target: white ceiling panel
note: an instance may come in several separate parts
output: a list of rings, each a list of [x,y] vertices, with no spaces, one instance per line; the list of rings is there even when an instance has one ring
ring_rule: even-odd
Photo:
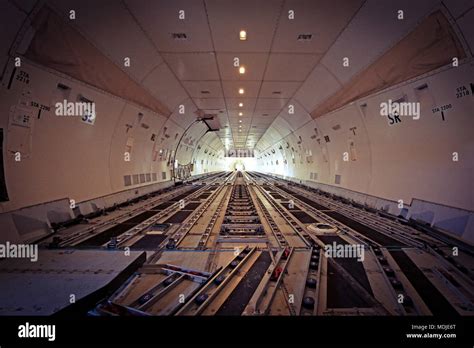
[[[242,116],[239,116],[240,110],[228,110],[228,114],[230,118],[248,119],[248,118],[252,117],[252,113],[250,112],[248,113],[242,112]]]
[[[218,114],[218,117],[222,127],[221,126],[221,130],[225,130],[226,126],[229,126],[229,117],[228,119],[227,115],[222,114]]]
[[[257,97],[260,85],[260,81],[223,81],[224,94],[226,98],[237,98],[241,96],[248,98],[255,98]],[[244,94],[242,95],[239,94],[239,89],[244,88]]]
[[[262,137],[263,138],[270,144],[272,145],[279,140],[284,137],[275,127],[271,126],[270,126],[266,132]]]
[[[470,9],[472,10],[472,9],[474,5],[472,0],[458,0],[454,1],[445,1],[445,5],[449,10],[450,12],[455,18],[461,15]]]
[[[189,99],[185,101],[181,104],[185,107],[184,111],[185,110],[184,114],[181,114],[179,108],[176,108],[170,117],[170,118],[184,129],[190,124],[194,121],[195,121],[197,117],[196,112],[196,108],[193,102]]]
[[[244,53],[236,52],[234,53],[218,53],[217,56],[221,77],[224,80],[262,80],[265,69],[265,65],[268,58],[269,53]],[[234,64],[234,59],[238,57],[239,63],[239,67],[245,67],[245,74],[240,74],[237,67]]]
[[[50,2],[65,18],[71,9],[76,10],[76,19],[72,22],[88,40],[95,44],[98,48],[115,62],[120,67],[132,76],[140,82],[151,70],[162,62],[162,58],[142,31],[128,11],[126,7],[120,2],[112,0],[102,0],[97,7],[97,1],[91,0],[80,1],[68,0],[55,0]],[[130,67],[124,67],[124,60],[126,57],[130,58]],[[124,45],[123,37],[127,37],[127,44]]]
[[[386,1],[368,0],[340,36],[321,61],[336,77],[340,82],[345,83],[351,79],[354,75],[369,65],[384,52],[409,33],[426,14],[438,4],[432,0],[422,0],[414,1],[410,0]],[[404,20],[399,20],[396,13],[400,9],[404,11]],[[343,61],[345,57],[349,58],[349,67],[343,66]]]
[[[457,21],[458,24],[464,34],[464,36],[466,39],[467,43],[470,47],[472,52],[473,50],[474,52],[474,11],[472,8],[471,11],[467,13]]]
[[[281,99],[273,98],[258,98],[255,110],[280,110],[285,106],[289,99],[279,98]]]
[[[292,131],[290,126],[286,120],[280,117],[277,117],[272,125],[272,127],[271,128],[278,132],[282,137],[284,137],[291,133],[291,131]]]
[[[223,98],[222,91],[220,81],[184,81],[183,84],[189,94],[193,98]]]
[[[225,102],[223,98],[195,98],[194,101],[199,109],[212,109],[214,110],[217,109],[222,110],[220,109],[225,109]]]
[[[342,86],[335,79],[333,75],[329,73],[325,67],[318,65],[308,78],[298,90],[294,97],[304,106],[304,108],[310,112],[322,101],[337,91]]]
[[[265,80],[280,81],[303,81],[312,70],[321,57],[321,55],[299,54],[276,54],[272,53],[270,55],[265,75]]]
[[[37,3],[37,0],[24,0],[20,1],[14,1],[20,8],[29,13]]]
[[[251,112],[254,110],[257,99],[253,98],[226,98],[226,103],[228,108],[231,109],[240,110],[243,112]],[[238,107],[241,102],[243,105],[242,107]]]
[[[294,106],[293,113],[290,113],[290,109],[284,107],[278,116],[286,120],[293,130],[295,130],[301,127],[308,122],[312,120],[312,118],[299,103],[295,100],[290,100],[290,104]]]
[[[180,80],[219,80],[219,76],[214,52],[207,52],[205,53],[165,53],[161,55]]]
[[[360,7],[364,0],[286,0],[283,13],[285,14],[280,21],[272,49],[273,52],[287,52],[324,53],[330,46]],[[307,41],[298,40],[299,34],[312,34],[312,39]],[[289,19],[289,10],[294,11],[294,19]]]
[[[185,90],[182,87],[169,68],[164,63],[155,69],[154,69],[152,73],[148,75],[142,83],[145,87],[149,89],[151,93],[171,110],[175,110],[179,104],[184,102],[188,97]]]
[[[13,42],[15,37],[20,29],[26,16],[26,15],[21,13],[12,3],[3,1],[0,4],[0,19],[2,26],[0,32],[0,42],[4,43],[8,43]],[[3,44],[0,47],[0,57],[5,57],[5,61],[7,60],[7,56],[10,49],[9,45]],[[0,61],[0,65],[3,69],[3,63],[4,62]],[[9,25],[4,25],[4,23],[9,23]]]
[[[192,52],[213,51],[212,42],[207,21],[206,13],[202,2],[193,0],[156,0],[152,1],[146,0],[124,0],[127,6],[141,24],[144,29],[151,38],[157,47],[159,51],[170,52]],[[187,37],[185,40],[181,39],[173,39],[172,33],[184,33]],[[182,20],[178,18],[180,9],[185,11],[185,19]]]
[[[206,115],[210,115],[214,116],[215,115],[217,116],[217,120],[214,122],[215,121],[210,122],[213,124],[213,127],[217,125],[219,125],[220,128],[222,128],[226,125],[228,125],[228,120],[227,113],[216,110],[203,110],[202,109],[200,110],[205,112],[203,113]]]
[[[293,95],[301,84],[301,82],[284,82],[268,81],[264,81],[261,88],[260,95],[261,98],[289,98],[293,96]]]
[[[228,52],[264,52],[269,51],[280,11],[282,0],[205,0],[216,51]],[[240,30],[247,30],[247,40],[242,42],[239,38],[239,34]]]
[[[268,122],[268,120],[272,120],[278,115],[280,110],[274,109],[258,109],[260,110],[255,110],[253,117],[256,122],[260,122],[260,121],[264,122]]]

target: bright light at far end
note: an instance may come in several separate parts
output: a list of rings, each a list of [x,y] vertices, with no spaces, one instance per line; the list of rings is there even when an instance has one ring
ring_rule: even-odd
[[[245,30],[241,30],[239,34],[240,41],[241,40],[243,41],[247,39],[247,34]]]
[[[240,111],[238,115],[240,116],[243,116],[243,113],[241,112]]]
[[[239,88],[238,92],[240,93],[238,94],[244,94],[244,89],[243,88]]]
[[[246,69],[244,68],[246,67],[243,66],[239,67],[239,73],[241,74],[245,74]]]
[[[239,104],[239,107],[243,107],[243,103],[241,101]]]

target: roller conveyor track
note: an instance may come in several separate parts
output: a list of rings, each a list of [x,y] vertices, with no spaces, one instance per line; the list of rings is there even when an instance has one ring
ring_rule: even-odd
[[[109,229],[105,231],[95,235],[77,244],[77,246],[96,247],[105,244],[113,238],[118,236],[127,231],[131,230],[144,221],[154,216],[161,215],[159,211],[149,210],[151,211],[146,211],[125,221],[118,225],[114,226]],[[203,188],[197,187],[192,187],[184,193],[170,200],[175,203],[169,207],[174,207],[179,208],[179,201],[185,197],[190,197],[194,193]],[[180,212],[178,211],[176,214]]]
[[[404,265],[411,261],[413,267],[416,264],[400,249],[407,248],[418,248],[425,249],[428,245],[428,250],[423,251],[440,258],[441,263],[450,267],[449,263],[456,268],[456,275],[465,281],[464,292],[472,294],[472,284],[468,268],[442,252],[443,241],[434,239],[430,236],[422,236],[410,227],[400,223],[395,219],[388,220],[375,212],[365,207],[360,207],[331,195],[323,194],[296,184],[285,185],[283,180],[272,178],[265,175],[253,173],[249,175],[263,187],[277,200],[293,200],[305,210],[323,222],[335,225],[350,236],[354,241],[358,240],[377,251],[380,256],[380,247],[389,249],[390,253],[399,253],[403,255],[396,254]],[[408,267],[403,267],[399,265],[403,273],[407,272],[406,276],[419,295],[421,299],[432,306],[437,302],[432,298],[438,295],[445,300],[435,306],[437,313],[459,314],[452,302],[446,299],[432,282],[418,268]],[[404,287],[397,278],[389,266],[380,265],[390,285],[395,293],[403,292],[406,299],[401,306],[401,312],[413,315],[424,313],[404,291]],[[364,293],[367,289],[367,277],[347,269],[347,265],[340,265],[333,263],[328,265],[328,271],[335,273],[335,265],[344,273],[357,275],[353,278],[366,284]],[[463,309],[472,306],[472,303],[461,294],[459,298],[463,305]],[[344,280],[342,276],[339,280],[333,277],[331,284],[337,284]],[[353,306],[354,304],[345,304],[341,302],[342,307]],[[372,303],[384,312],[378,302]],[[334,306],[339,306],[335,301],[328,299]],[[419,276],[412,275],[416,270],[420,272]],[[451,286],[460,286],[455,280]],[[383,257],[377,256],[381,260],[387,265]],[[340,284],[333,288],[333,290],[340,288]],[[428,287],[437,291],[427,291]],[[341,293],[341,296],[347,298],[346,294]],[[364,296],[371,302],[370,296]],[[334,291],[327,290],[334,295]],[[365,299],[365,305],[369,304]],[[306,311],[303,307],[302,313]],[[277,196],[272,194],[277,192]],[[385,220],[390,222],[385,224]],[[361,301],[360,305],[364,305]]]
[[[443,233],[437,232],[434,236],[426,234],[420,234],[418,230],[410,226],[405,221],[400,221],[396,218],[387,218],[385,214],[381,214],[373,209],[355,203],[342,198],[335,197],[329,194],[310,188],[301,188],[300,185],[292,184],[291,189],[285,185],[279,184],[277,180],[274,185],[297,200],[304,201],[308,206],[310,210],[319,209],[316,213],[320,216],[329,216],[332,220],[342,224],[351,228],[362,235],[365,242],[373,247],[376,247],[375,243],[383,247],[396,247],[400,248],[407,247],[429,248],[445,258],[461,273],[472,281],[474,278],[474,273],[448,255],[444,255],[440,247],[445,246],[452,246],[454,242],[452,238],[438,238],[433,237]],[[466,247],[466,243],[460,242],[458,248],[463,251],[472,256],[474,252],[473,248]],[[265,175],[260,175],[259,177],[267,180]],[[447,245],[445,240],[450,240]]]
[[[391,250],[390,253],[397,263],[405,275],[410,281],[434,315],[447,316],[457,316],[459,314],[447,300],[443,296],[438,290],[428,279],[425,275],[409,257],[403,250]]]
[[[331,209],[316,202],[312,199],[296,193],[292,190],[282,185],[274,185],[284,191],[295,198],[301,201],[318,210],[323,211],[323,215],[324,214],[332,218],[349,227],[355,231],[367,237],[380,245],[385,246],[389,246],[400,247],[407,246],[406,244],[377,231],[372,228],[365,225],[353,219],[339,213],[335,211],[331,211]]]
[[[194,295],[194,296],[184,303],[182,307],[176,312],[176,315],[200,315],[215,301],[219,294],[223,292],[231,281],[238,275],[238,271],[247,265],[252,265],[260,253],[254,248],[251,249],[247,247],[241,251],[226,265],[204,284]]]
[[[165,254],[168,260],[189,260],[184,264],[193,265],[196,256],[196,270],[214,272],[204,283],[190,281],[189,275],[171,274],[157,282],[151,284],[127,305],[134,310],[153,315],[342,315],[419,315],[428,314],[455,315],[460,309],[425,274],[425,270],[411,267],[415,264],[404,251],[419,248],[421,244],[411,236],[405,239],[398,233],[391,234],[385,230],[380,231],[375,219],[364,217],[373,213],[364,210],[356,217],[353,212],[360,208],[352,206],[346,208],[344,202],[328,200],[327,196],[308,191],[305,195],[304,187],[287,185],[282,181],[251,173],[235,172],[222,180],[206,185],[204,190],[195,190],[190,203],[190,215],[172,231],[159,239],[176,240],[171,254],[167,252],[164,241],[159,250],[148,259],[148,265],[159,264]],[[363,245],[369,263],[343,258],[330,257],[325,254],[324,247],[333,243]],[[336,226],[337,233],[318,234],[309,228],[309,219],[302,219],[304,213],[316,222]],[[154,220],[155,210],[131,216],[132,222]],[[170,217],[177,201],[172,199],[159,203]],[[407,303],[390,305],[401,292]],[[431,252],[447,264],[440,256],[442,244],[435,244],[438,249]],[[180,294],[185,294],[185,302],[177,305],[175,298]],[[458,288],[470,298],[464,282]],[[237,250],[239,257],[235,256],[228,258]],[[469,308],[469,300],[464,300],[464,304]],[[289,258],[282,257],[289,250]],[[293,199],[295,207],[288,204]]]
[[[321,262],[322,262],[321,253],[321,248],[315,247],[311,249],[311,255],[308,264],[304,265],[307,267],[306,278],[305,286],[303,296],[301,303],[299,315],[316,315],[318,308],[318,294],[320,286]]]
[[[157,199],[151,194],[151,198],[143,197],[148,200],[140,207],[136,208],[132,205],[140,202],[139,196],[134,203],[130,202],[122,208],[120,207],[114,210],[117,216],[112,218],[101,217],[101,221],[97,223],[92,219],[91,224],[84,227],[77,232],[70,234],[64,231],[64,237],[60,235],[56,237],[59,242],[54,242],[54,247],[67,247],[71,246],[88,248],[91,247],[99,247],[121,235],[128,234],[130,230],[140,229],[141,224],[148,226],[148,221],[156,221],[163,216],[171,215],[171,212],[180,210],[182,197],[189,197],[207,189],[205,185],[188,185],[179,186],[173,189],[166,194],[164,199]],[[213,183],[224,179],[230,175],[229,173],[218,173],[206,176],[202,179],[212,184]],[[122,213],[117,215],[120,209],[124,209]],[[189,182],[197,182],[195,180]]]
[[[250,194],[249,189],[245,183],[243,175],[239,172],[233,187],[230,199],[228,203],[225,215],[224,222],[221,227],[220,234],[226,236],[253,236],[264,235],[264,231],[257,212],[257,209]]]
[[[243,314],[246,315],[262,315],[269,314],[269,310],[278,288],[282,284],[282,280],[288,264],[291,258],[293,252],[293,248],[286,248],[277,253],[274,263],[271,263],[261,280],[252,297],[248,301],[248,303],[245,307]]]

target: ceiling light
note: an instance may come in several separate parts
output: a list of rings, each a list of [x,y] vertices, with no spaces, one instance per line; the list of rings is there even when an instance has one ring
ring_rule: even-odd
[[[239,123],[242,123],[242,120],[239,120]]]
[[[240,111],[238,115],[240,116],[243,116],[243,113],[241,112]]]
[[[244,66],[241,66],[239,69],[239,73],[242,74],[244,74],[246,70]]]
[[[245,41],[247,38],[247,34],[245,30],[241,30],[239,34],[239,37],[241,41]]]
[[[238,94],[244,94],[244,89],[243,88],[239,88],[238,92],[240,93]]]
[[[239,104],[239,107],[243,107],[243,103],[241,101]]]

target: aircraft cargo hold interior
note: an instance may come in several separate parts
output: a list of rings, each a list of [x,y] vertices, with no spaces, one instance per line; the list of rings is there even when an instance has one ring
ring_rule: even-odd
[[[57,319],[57,339],[65,339],[63,318],[82,320],[92,330],[101,330],[115,318],[146,317],[150,322],[177,323],[172,317],[187,317],[190,331],[206,323],[203,317],[238,318],[239,325],[259,327],[254,320],[271,321],[283,316],[289,325],[303,325],[308,331],[330,322],[348,330],[358,320],[371,320],[371,325],[383,325],[388,338],[394,324],[392,340],[408,340],[407,335],[420,333],[422,322],[442,343],[473,342],[469,327],[474,315],[474,56],[474,1],[424,0],[177,0],[0,0],[0,155],[0,319],[14,328],[10,342],[29,343],[36,332],[30,323]],[[383,330],[361,324],[360,332],[382,335]]]

